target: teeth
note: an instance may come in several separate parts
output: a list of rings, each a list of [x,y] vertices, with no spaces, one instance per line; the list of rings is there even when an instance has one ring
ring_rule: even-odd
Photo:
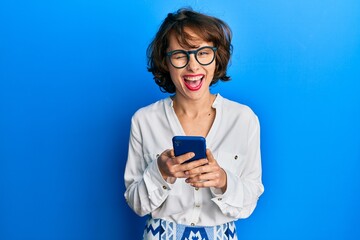
[[[188,81],[194,81],[201,80],[203,76],[195,76],[193,77],[187,76],[183,78]]]

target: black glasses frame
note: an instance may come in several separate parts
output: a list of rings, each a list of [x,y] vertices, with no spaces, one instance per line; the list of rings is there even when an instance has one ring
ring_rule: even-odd
[[[214,60],[216,55],[217,47],[208,46],[204,46],[196,50],[187,51],[183,50],[174,50],[166,53],[166,56],[169,57],[170,62],[173,67],[179,69],[186,67],[188,65],[190,58],[190,54],[194,54],[196,60],[200,65],[205,66],[211,64]],[[197,53],[204,49],[212,49],[214,53],[214,54],[213,58],[209,63],[205,64],[200,63],[197,57]],[[171,60],[171,56],[177,53],[183,53],[187,55],[187,60],[184,66],[179,67],[174,65]]]

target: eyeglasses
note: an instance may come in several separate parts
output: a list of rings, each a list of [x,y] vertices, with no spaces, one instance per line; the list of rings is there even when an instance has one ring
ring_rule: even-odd
[[[166,53],[166,56],[169,57],[170,62],[173,67],[178,68],[184,68],[188,63],[190,59],[190,54],[194,54],[195,58],[199,64],[205,66],[210,64],[214,61],[215,57],[215,53],[217,49],[217,47],[205,46],[195,50],[189,51],[181,50],[177,50],[171,51]]]

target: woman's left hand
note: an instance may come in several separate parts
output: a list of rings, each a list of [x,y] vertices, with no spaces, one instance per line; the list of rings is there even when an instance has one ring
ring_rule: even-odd
[[[185,181],[191,185],[191,186],[201,188],[208,187],[212,187],[221,189],[223,193],[226,191],[227,185],[227,179],[226,172],[220,167],[209,149],[207,148],[206,153],[208,161],[208,164],[200,166],[185,172],[188,177]]]

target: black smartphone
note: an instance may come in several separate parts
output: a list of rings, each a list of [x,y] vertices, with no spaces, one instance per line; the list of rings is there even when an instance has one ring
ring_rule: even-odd
[[[206,141],[204,137],[198,136],[174,136],[172,139],[175,156],[177,156],[182,155],[186,153],[191,152],[195,153],[194,157],[184,162],[185,163],[200,159],[206,158]]]

